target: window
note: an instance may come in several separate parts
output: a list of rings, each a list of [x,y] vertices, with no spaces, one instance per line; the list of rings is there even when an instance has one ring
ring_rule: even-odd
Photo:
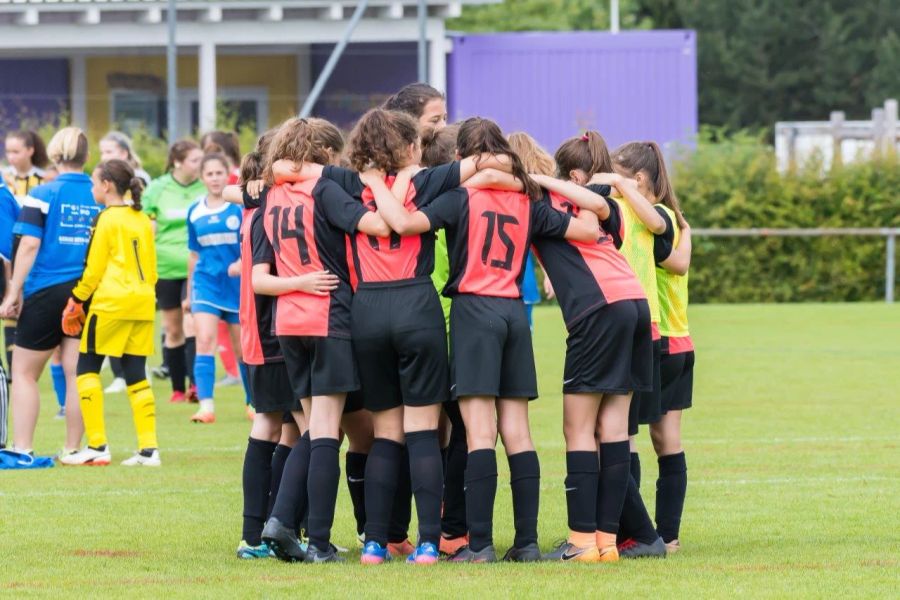
[[[162,136],[167,126],[165,98],[155,92],[145,91],[115,90],[111,94],[111,125],[129,135],[133,135],[136,130],[144,129],[151,135],[158,137]]]

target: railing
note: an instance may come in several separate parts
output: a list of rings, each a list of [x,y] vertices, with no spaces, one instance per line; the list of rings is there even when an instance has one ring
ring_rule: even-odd
[[[894,303],[895,271],[896,239],[900,234],[900,228],[750,228],[742,229],[720,228],[698,228],[692,230],[692,235],[704,237],[812,237],[853,236],[886,237],[885,286],[884,298],[887,303]]]

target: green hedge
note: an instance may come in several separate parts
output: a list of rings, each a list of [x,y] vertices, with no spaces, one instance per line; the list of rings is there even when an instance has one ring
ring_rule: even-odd
[[[728,136],[704,129],[696,147],[673,163],[676,189],[691,227],[741,228],[760,227],[900,227],[900,164],[895,153],[866,161],[840,166],[825,174],[816,160],[784,176],[776,172],[774,150],[759,137],[744,133]],[[883,298],[886,246],[884,237],[779,238],[715,238],[695,236],[691,274],[691,298],[693,302],[780,302],[877,300]]]

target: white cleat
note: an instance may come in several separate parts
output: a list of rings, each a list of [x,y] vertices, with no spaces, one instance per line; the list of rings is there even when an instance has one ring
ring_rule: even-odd
[[[121,464],[124,466],[134,466],[157,467],[161,467],[161,461],[158,449],[154,449],[150,456],[146,456],[137,451],[131,458],[124,460]]]
[[[105,388],[103,392],[109,394],[120,393],[125,392],[127,388],[126,382],[124,378],[117,377],[113,379],[110,385]]]
[[[242,385],[242,381],[240,377],[233,376],[229,374],[227,374],[215,383],[215,387],[222,387],[235,386]]]
[[[62,464],[68,466],[108,466],[111,461],[111,454],[106,444],[103,448],[99,449],[88,447],[82,449],[74,452],[61,454],[57,460]]]

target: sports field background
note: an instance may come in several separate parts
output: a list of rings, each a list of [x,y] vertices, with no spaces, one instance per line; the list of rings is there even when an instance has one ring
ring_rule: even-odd
[[[250,423],[244,417],[239,388],[230,388],[216,400],[219,422],[211,427],[187,423],[194,406],[168,404],[168,385],[156,383],[162,469],[129,469],[116,464],[134,451],[135,441],[126,396],[107,396],[107,423],[115,466],[0,473],[0,597],[113,597],[260,597],[310,594],[316,597],[587,597],[896,597],[900,562],[900,534],[897,525],[900,487],[900,307],[880,304],[696,306],[691,309],[692,331],[697,347],[695,407],[686,413],[684,432],[689,472],[688,495],[681,533],[683,551],[663,561],[623,562],[612,565],[439,565],[431,569],[395,564],[361,567],[355,545],[346,565],[288,565],[275,560],[241,561],[234,557],[241,530],[241,464]],[[541,545],[545,550],[566,533],[560,384],[566,338],[557,307],[537,308],[535,347],[542,398],[531,405],[533,430],[542,465]],[[63,422],[51,419],[56,408],[46,380],[36,449],[41,455],[56,452],[63,439]],[[499,552],[506,551],[513,534],[507,469],[502,459],[494,538]],[[354,528],[346,486],[342,482],[333,540],[340,545],[354,545]],[[656,463],[646,432],[642,432],[643,493],[652,514]]]

